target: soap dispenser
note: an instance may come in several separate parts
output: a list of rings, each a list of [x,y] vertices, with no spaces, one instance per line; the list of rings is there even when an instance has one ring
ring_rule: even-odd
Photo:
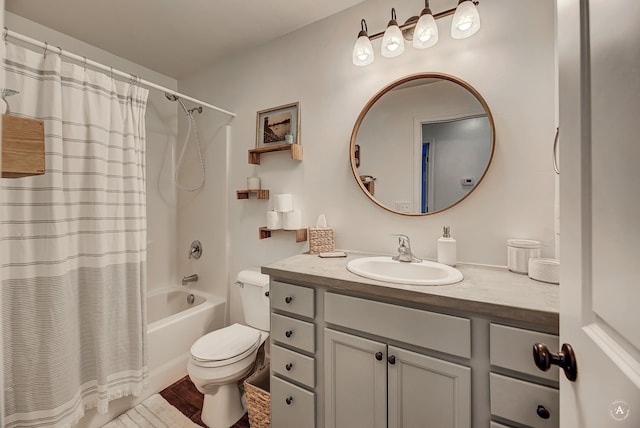
[[[440,263],[452,266],[456,265],[456,240],[450,236],[450,229],[447,225],[443,229],[443,236],[437,239],[437,261]]]

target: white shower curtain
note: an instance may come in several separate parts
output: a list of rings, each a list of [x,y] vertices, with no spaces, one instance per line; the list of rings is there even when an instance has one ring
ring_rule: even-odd
[[[0,180],[4,217],[0,218],[2,243],[2,316],[4,355],[5,427],[68,427],[76,423],[88,408],[97,407],[99,412],[108,411],[108,401],[128,394],[139,395],[147,377],[145,295],[146,281],[145,111],[148,91],[130,82],[117,82],[110,76],[62,61],[54,48],[43,54],[9,44],[4,65],[7,87],[21,92],[8,99],[12,114],[45,121],[46,175],[36,177]]]

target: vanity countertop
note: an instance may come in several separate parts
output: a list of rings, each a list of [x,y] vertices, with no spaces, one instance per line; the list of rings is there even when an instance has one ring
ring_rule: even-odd
[[[315,286],[323,286],[329,289],[346,291],[374,298],[436,307],[451,311],[468,313],[545,326],[557,332],[559,320],[559,286],[535,281],[524,275],[512,273],[506,268],[461,264],[455,266],[464,276],[464,280],[457,284],[438,286],[417,286],[382,282],[361,277],[348,271],[345,266],[350,260],[371,255],[363,253],[347,252],[347,258],[321,258],[316,255],[300,254],[263,266],[261,271],[276,279]]]

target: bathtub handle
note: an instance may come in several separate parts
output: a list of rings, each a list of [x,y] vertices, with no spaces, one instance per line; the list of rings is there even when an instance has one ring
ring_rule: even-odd
[[[285,336],[288,338],[290,338],[292,336],[293,332],[292,330],[288,330],[285,332]]]
[[[285,296],[285,301],[288,305],[289,304],[292,302],[293,298],[291,296],[287,296],[286,298]]]
[[[292,367],[293,369],[293,365],[292,363],[288,363],[285,365],[285,369],[288,371],[291,371]]]
[[[286,398],[285,401],[287,405],[291,405],[291,404],[293,401],[293,397],[290,396]]]

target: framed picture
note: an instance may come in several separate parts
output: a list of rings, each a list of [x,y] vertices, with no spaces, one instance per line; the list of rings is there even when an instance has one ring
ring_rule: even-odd
[[[257,131],[256,140],[256,148],[271,147],[276,145],[289,144],[298,144],[300,124],[299,102],[289,104],[257,112],[257,122],[256,127]]]

